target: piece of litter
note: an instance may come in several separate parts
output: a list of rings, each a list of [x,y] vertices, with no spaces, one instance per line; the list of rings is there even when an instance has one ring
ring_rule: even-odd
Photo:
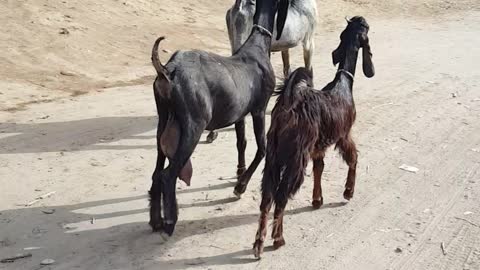
[[[32,254],[30,253],[21,253],[11,257],[5,258],[0,261],[2,263],[11,263],[19,259],[28,258],[28,257],[32,257]]]
[[[446,253],[444,242],[441,242],[441,248],[443,255],[447,255],[447,251]]]
[[[458,217],[454,217],[454,218],[465,221],[466,222],[476,227],[480,228],[480,225],[477,224],[473,222],[463,218]]]
[[[232,176],[230,177],[220,177],[217,179],[222,180],[228,180],[237,179],[237,176]]]
[[[427,209],[424,210],[423,213],[427,213],[431,211],[431,210],[427,208]]]
[[[458,96],[457,93],[451,93],[452,97],[452,98],[456,98]]]
[[[480,149],[472,148],[471,150],[474,152],[480,153]]]
[[[40,264],[43,265],[51,265],[55,263],[55,260],[51,259],[46,259],[42,260]]]
[[[25,206],[32,206],[32,205],[37,203],[40,201],[37,199],[32,201],[31,201],[25,204]]]
[[[53,191],[49,192],[38,197],[35,199],[44,199],[49,197],[56,193],[56,191]]]
[[[43,248],[41,247],[27,247],[23,248],[23,250],[37,250]]]
[[[185,262],[186,265],[194,266],[196,265],[200,265],[205,263],[205,261],[201,260],[203,259],[198,258],[196,259],[195,259],[190,262]]]
[[[474,213],[470,211],[469,211],[467,211],[462,214],[466,215],[470,215]]]
[[[400,169],[410,172],[415,173],[419,171],[419,169],[415,167],[404,164],[403,163],[400,167],[399,165],[399,169]]]
[[[329,238],[335,234],[333,233],[332,233],[326,236],[328,237],[325,238]]]
[[[43,210],[41,211],[45,214],[51,214],[55,213],[55,209],[49,209],[47,210]]]
[[[90,223],[93,224],[95,223],[95,218],[93,217],[91,217]]]

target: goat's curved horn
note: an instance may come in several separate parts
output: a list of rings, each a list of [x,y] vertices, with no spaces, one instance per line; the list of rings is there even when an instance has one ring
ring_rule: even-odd
[[[348,16],[345,16],[345,20],[348,22],[346,23],[350,23],[351,21],[350,17],[349,19]]]

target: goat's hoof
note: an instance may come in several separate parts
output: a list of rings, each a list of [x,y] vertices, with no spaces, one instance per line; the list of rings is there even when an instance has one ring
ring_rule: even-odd
[[[212,143],[218,136],[218,132],[214,131],[212,131],[207,135],[206,142],[208,143]]]
[[[237,198],[237,199],[241,199],[242,195],[241,193],[238,193],[235,189],[233,193]]]
[[[247,186],[243,184],[239,183],[238,182],[234,189],[234,193],[237,197],[238,198],[240,199],[242,195],[246,190],[246,188]]]
[[[354,190],[350,188],[346,188],[343,194],[343,197],[347,200],[351,200],[353,198]]]
[[[285,245],[285,241],[282,237],[282,239],[276,240],[274,241],[273,246],[274,250],[276,250]]]
[[[314,200],[312,201],[312,205],[314,209],[319,209],[323,204],[323,198],[319,199],[321,200]]]
[[[254,245],[253,249],[255,258],[260,259],[261,259],[261,255],[263,252],[263,241],[257,240],[256,240],[254,244]]]
[[[172,236],[173,233],[175,228],[175,224],[170,224],[164,223],[163,226],[163,232],[165,232],[168,236]]]
[[[150,221],[149,224],[151,226],[152,230],[152,232],[159,232],[163,230],[163,223],[162,221],[156,222],[154,222]]]

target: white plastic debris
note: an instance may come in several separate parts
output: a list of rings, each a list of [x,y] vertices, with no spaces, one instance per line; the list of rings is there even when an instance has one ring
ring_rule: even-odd
[[[410,172],[415,173],[419,171],[419,169],[415,167],[404,164],[403,163],[400,167],[399,165],[399,169],[400,169]]]

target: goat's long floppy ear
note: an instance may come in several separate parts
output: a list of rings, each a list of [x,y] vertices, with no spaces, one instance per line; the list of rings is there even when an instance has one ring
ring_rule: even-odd
[[[333,65],[335,66],[340,62],[343,57],[343,53],[342,42],[332,53],[332,57]]]
[[[374,66],[372,60],[372,55],[369,43],[368,37],[365,37],[363,41],[362,52],[363,60],[362,62],[363,72],[366,77],[370,78],[374,76],[375,72]]]
[[[282,34],[285,24],[287,17],[290,0],[280,0],[278,5],[277,22],[277,35],[276,40],[279,40]]]

